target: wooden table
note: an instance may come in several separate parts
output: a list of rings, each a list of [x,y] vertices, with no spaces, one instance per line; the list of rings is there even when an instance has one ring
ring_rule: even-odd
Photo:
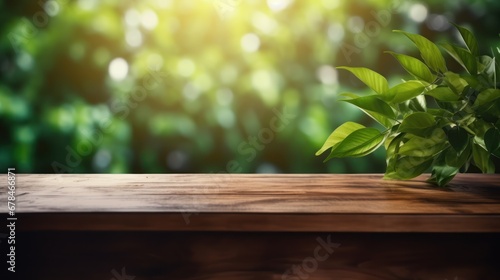
[[[371,279],[434,279],[439,280],[500,279],[500,175],[458,175],[448,189],[440,189],[425,183],[426,175],[407,182],[381,180],[381,175],[336,175],[312,174],[306,175],[150,174],[99,175],[95,174],[36,175],[17,174],[16,275],[24,279],[99,279],[108,280],[177,279],[216,279],[220,280],[247,279]],[[0,201],[6,202],[6,192],[1,192]],[[5,217],[6,207],[2,207],[2,213]]]

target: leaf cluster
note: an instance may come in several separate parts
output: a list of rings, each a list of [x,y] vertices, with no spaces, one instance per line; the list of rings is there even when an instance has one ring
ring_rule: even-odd
[[[352,73],[372,90],[374,94],[361,96],[351,93],[344,93],[342,101],[347,102],[357,107],[384,127],[384,132],[353,122],[346,122],[333,131],[316,155],[320,155],[330,148],[330,153],[326,160],[345,157],[359,157],[367,155],[383,145],[386,150],[386,179],[411,179],[431,169],[430,181],[444,187],[459,172],[466,172],[470,164],[474,164],[484,173],[494,173],[495,167],[491,160],[491,156],[500,157],[500,112],[499,65],[494,55],[480,55],[478,44],[472,32],[465,28],[456,26],[464,42],[462,46],[446,42],[438,45],[463,67],[463,71],[459,73],[448,70],[445,60],[438,46],[423,36],[402,31],[394,31],[405,36],[413,42],[419,50],[421,59],[403,54],[389,52],[412,77],[390,88],[385,77],[374,71],[363,67],[337,67]],[[500,52],[498,48],[494,51]]]

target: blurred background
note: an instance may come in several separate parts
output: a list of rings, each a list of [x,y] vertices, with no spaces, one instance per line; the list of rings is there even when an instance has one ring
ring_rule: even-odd
[[[435,1],[369,0],[358,1],[336,0],[170,0],[129,1],[119,0],[19,0],[0,2],[0,169],[15,167],[19,173],[168,173],[172,172],[287,173],[358,173],[385,172],[384,148],[365,158],[337,159],[323,163],[326,154],[320,157],[314,155],[334,128],[346,121],[356,121],[371,126],[378,126],[355,107],[337,101],[339,93],[367,91],[351,74],[336,71],[335,66],[365,66],[390,76],[390,85],[407,76],[397,62],[382,51],[389,50],[417,56],[416,48],[404,36],[393,33],[394,28],[420,33],[437,42],[444,39],[459,40],[451,21],[472,29],[478,39],[482,53],[491,53],[492,47],[500,46],[500,0],[439,0]]]

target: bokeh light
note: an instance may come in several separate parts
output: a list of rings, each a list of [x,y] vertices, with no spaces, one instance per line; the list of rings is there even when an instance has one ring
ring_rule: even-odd
[[[110,62],[109,67],[109,74],[111,78],[117,81],[121,81],[121,80],[125,79],[128,73],[128,63],[122,58],[115,58]]]
[[[418,57],[419,53],[409,40],[392,31],[396,29],[423,34],[435,42],[450,39],[460,45],[451,22],[467,26],[477,36],[482,53],[496,51],[500,43],[498,34],[500,2],[481,0],[400,1],[388,0],[349,1],[335,0],[259,0],[255,1],[225,0],[147,0],[143,1],[95,0],[60,1],[1,1],[0,36],[0,166],[6,168],[14,166],[26,173],[52,173],[56,172],[101,173],[228,172],[227,163],[237,161],[243,172],[273,173],[384,172],[383,151],[362,159],[335,160],[326,163],[314,154],[335,127],[348,120],[376,127],[374,122],[352,106],[338,101],[342,92],[350,92],[365,95],[370,93],[356,78],[337,70],[337,66],[365,66],[388,76],[389,84],[409,78],[396,61],[383,51],[391,50]],[[68,153],[82,149],[82,143],[90,143],[77,164],[67,163]],[[54,169],[54,162],[64,166],[63,171]],[[260,140],[270,130],[273,138]],[[449,64],[451,70],[460,66]]]
[[[423,22],[427,17],[428,12],[427,8],[423,4],[417,3],[411,6],[409,10],[409,17],[416,22]]]

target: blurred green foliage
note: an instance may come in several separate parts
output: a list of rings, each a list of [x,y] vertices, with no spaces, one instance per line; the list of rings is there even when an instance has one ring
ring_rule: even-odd
[[[354,108],[337,101],[339,92],[365,90],[360,82],[344,73],[337,73],[336,65],[365,66],[391,77],[389,84],[406,76],[395,60],[382,51],[388,49],[416,56],[415,50],[402,43],[403,38],[392,33],[393,28],[422,34],[434,41],[458,36],[448,21],[466,26],[474,31],[486,53],[490,46],[500,46],[498,34],[500,2],[492,0],[435,0],[423,2],[378,0],[355,1],[337,0],[262,0],[256,1],[201,0],[165,1],[72,0],[24,1],[0,1],[0,32],[0,168],[16,167],[18,172],[46,173],[61,172],[85,173],[242,172],[291,172],[318,173],[383,172],[385,168],[383,150],[363,159],[341,159],[325,164],[313,155],[334,128],[348,120],[374,126],[372,121]]]

